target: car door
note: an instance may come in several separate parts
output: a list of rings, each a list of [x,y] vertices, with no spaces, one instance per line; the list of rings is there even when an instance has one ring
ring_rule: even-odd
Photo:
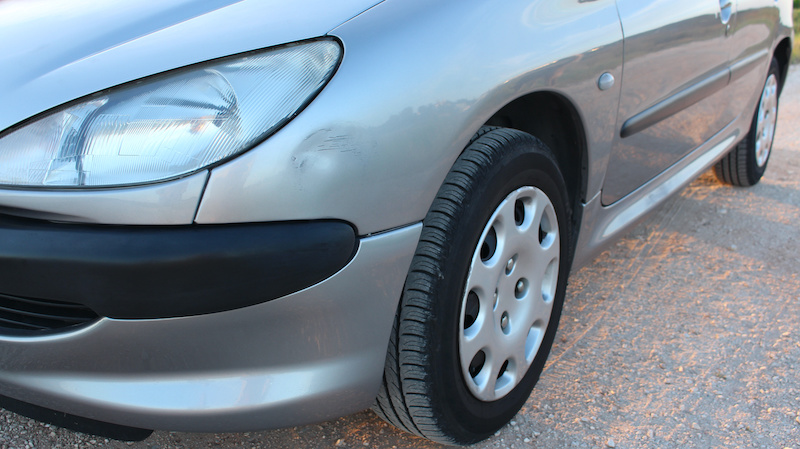
[[[731,101],[731,110],[750,115],[754,113],[753,97],[761,92],[772,57],[772,44],[778,31],[776,24],[780,23],[780,10],[775,0],[736,0],[735,4],[737,8],[735,18],[731,20],[731,27],[729,32],[731,53],[731,85],[729,89]]]
[[[730,101],[725,90],[729,77],[728,65],[729,57],[727,33],[733,12],[732,0],[616,0],[624,34],[624,60],[621,96],[617,119],[617,130],[604,183],[602,199],[604,204],[611,204],[651,179],[707,140],[733,120],[734,116],[728,107]]]

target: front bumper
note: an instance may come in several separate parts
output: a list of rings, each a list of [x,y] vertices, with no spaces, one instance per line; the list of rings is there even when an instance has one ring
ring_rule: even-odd
[[[143,428],[209,432],[240,431],[288,426],[329,419],[370,407],[380,384],[387,343],[402,287],[422,225],[417,224],[362,239],[352,260],[336,274],[308,288],[271,301],[217,313],[161,319],[125,319],[103,318],[80,329],[48,335],[26,336],[0,335],[0,394],[55,410],[102,421]]]

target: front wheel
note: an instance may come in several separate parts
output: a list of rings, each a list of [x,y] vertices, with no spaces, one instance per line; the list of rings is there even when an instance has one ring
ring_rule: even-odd
[[[476,138],[454,164],[423,222],[423,230],[407,280],[390,342],[383,384],[374,410],[397,427],[438,442],[449,444],[470,444],[489,437],[511,419],[524,404],[541,373],[550,350],[560,316],[570,264],[569,212],[565,184],[552,152],[538,139],[517,130],[492,129]]]
[[[752,120],[750,130],[743,140],[715,165],[714,170],[718,179],[727,184],[746,187],[754,185],[759,182],[765,171],[771,153],[777,122],[780,79],[780,70],[778,61],[773,58],[769,70],[756,111]]]

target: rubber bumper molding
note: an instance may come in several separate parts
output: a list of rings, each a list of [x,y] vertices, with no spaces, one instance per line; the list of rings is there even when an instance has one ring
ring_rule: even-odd
[[[71,430],[101,437],[125,441],[142,441],[152,434],[152,430],[119,425],[94,420],[48,409],[11,398],[0,395],[0,407],[23,416]]]
[[[319,221],[248,224],[172,226],[119,226],[67,224],[0,216],[0,293],[17,297],[77,303],[89,308],[100,316],[123,319],[144,319],[189,316],[225,311],[269,301],[303,289],[327,278],[345,266],[355,254],[358,243],[355,230],[350,224],[339,221]]]

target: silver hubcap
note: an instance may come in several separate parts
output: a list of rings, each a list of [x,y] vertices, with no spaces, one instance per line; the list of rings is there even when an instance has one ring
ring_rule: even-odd
[[[507,395],[525,376],[542,342],[551,314],[558,277],[560,253],[560,238],[557,219],[552,202],[543,191],[534,187],[522,187],[508,195],[495,210],[483,231],[472,258],[462,303],[459,343],[459,354],[463,376],[469,389],[476,398],[483,401],[494,401]]]
[[[761,97],[757,116],[757,120],[755,142],[755,150],[756,162],[759,167],[763,167],[768,160],[772,145],[777,117],[778,93],[777,77],[771,73],[767,80]]]

